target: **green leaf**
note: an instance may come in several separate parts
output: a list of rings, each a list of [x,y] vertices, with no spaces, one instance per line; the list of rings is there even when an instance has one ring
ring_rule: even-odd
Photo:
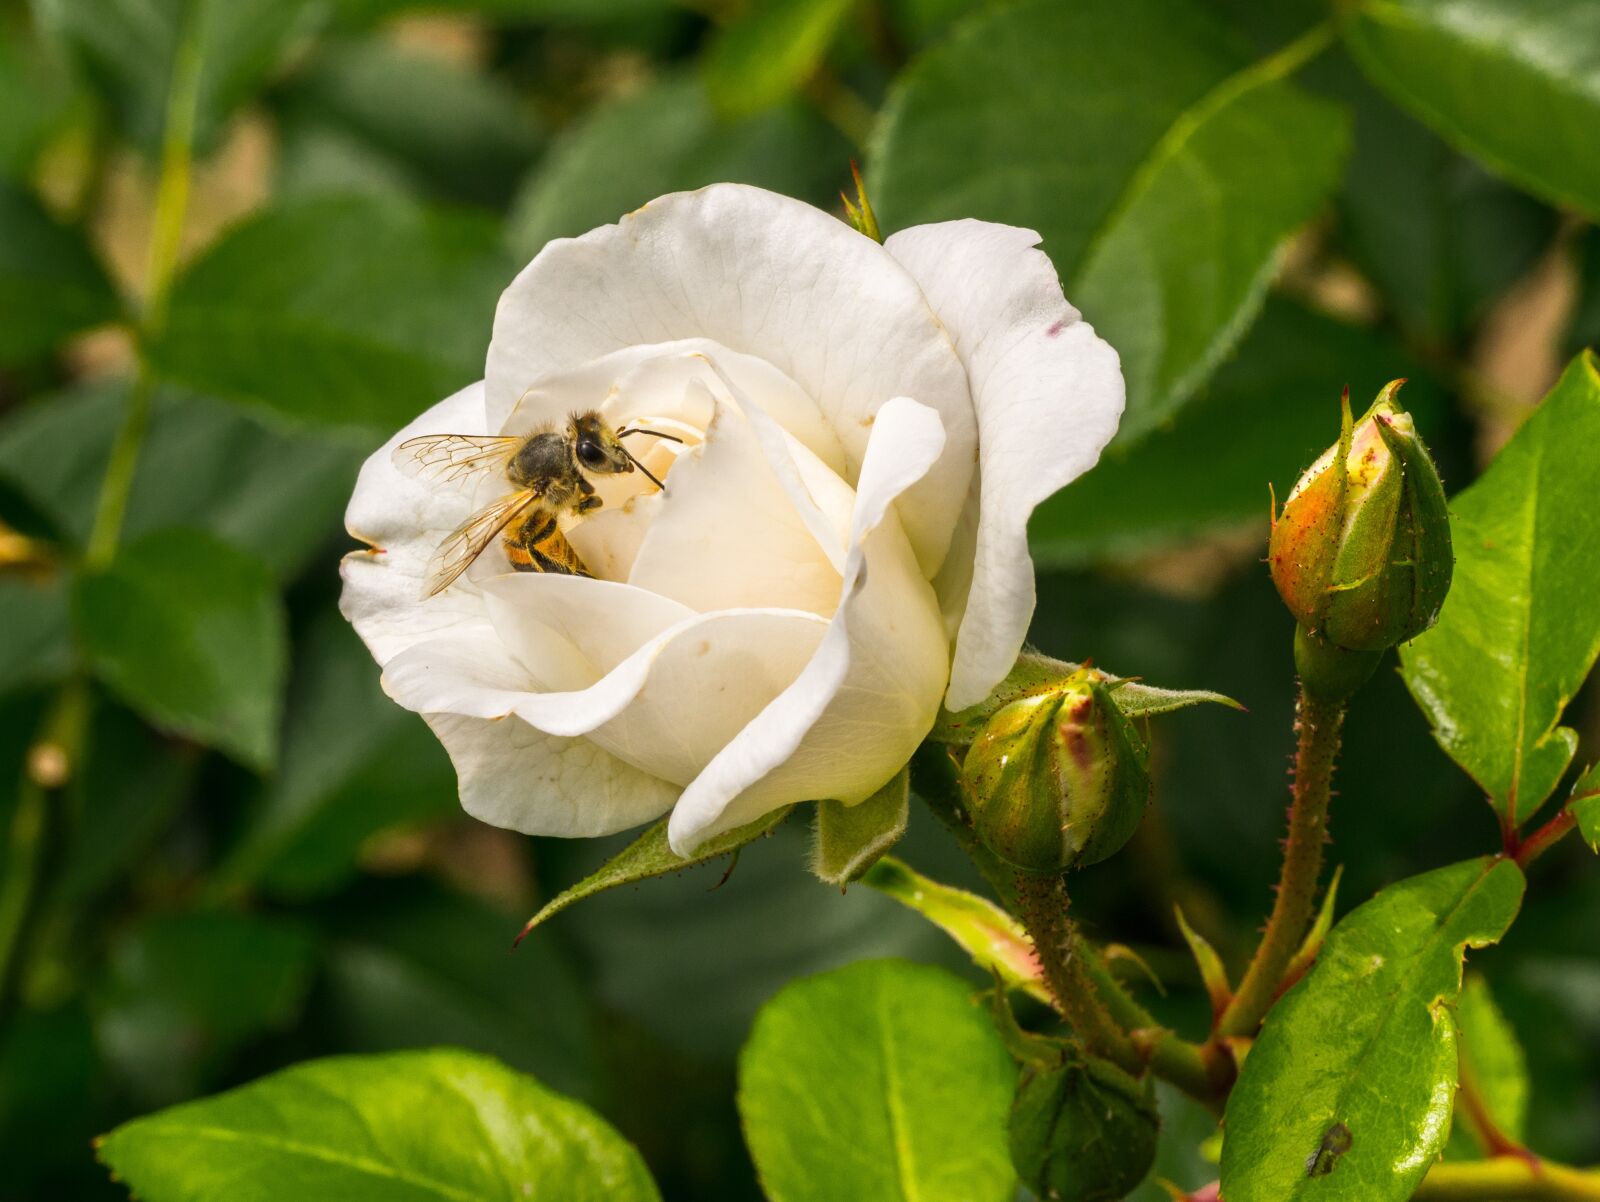
[[[1401,649],[1403,676],[1446,752],[1482,786],[1505,823],[1521,825],[1551,794],[1575,752],[1577,735],[1557,722],[1600,653],[1600,608],[1593,604],[1594,581],[1600,578],[1600,510],[1588,502],[1592,480],[1600,477],[1600,364],[1587,352],[1573,361],[1546,400],[1473,485],[1451,499],[1451,515],[1456,558],[1454,581],[1436,626]]]
[[[1590,0],[1434,0],[1362,0],[1341,25],[1354,57],[1374,82],[1445,137],[1518,184],[1553,201],[1600,215],[1600,161],[1593,153],[1593,135],[1600,118],[1600,78],[1593,67],[1600,52],[1600,18]]]
[[[182,1099],[205,1087],[229,1054],[251,1037],[288,1026],[298,1015],[310,984],[313,944],[303,929],[280,920],[223,911],[207,911],[152,917],[118,938],[111,949],[107,983],[100,989],[95,1008],[96,1039],[124,1082],[146,1105]]]
[[[602,24],[647,16],[672,9],[678,0],[332,0],[333,8],[343,23],[360,26],[372,24],[407,12],[420,11],[429,13],[454,12],[510,22],[534,21],[577,25]]]
[[[360,196],[308,200],[268,210],[235,227],[181,274],[174,288],[167,331],[151,351],[155,367],[167,377],[225,399],[260,405],[287,416],[319,423],[375,425],[387,430],[409,420],[424,407],[480,377],[497,298],[514,273],[514,265],[488,219],[431,211],[400,201]]]
[[[1557,221],[1555,212],[1459,155],[1432,132],[1395,108],[1341,55],[1332,61],[1333,94],[1351,107],[1354,118],[1353,150],[1339,197],[1343,243],[1403,323],[1435,344],[1447,345],[1471,329],[1495,300],[1530,269],[1549,246]],[[1352,395],[1375,394],[1377,386],[1357,388],[1352,380]],[[1415,373],[1398,369],[1390,371],[1386,379]],[[1407,387],[1407,404],[1411,404],[1414,384]]]
[[[0,641],[0,695],[61,679],[72,667],[67,585],[59,576],[36,581],[22,577],[0,576],[0,629],[6,630],[6,637]]]
[[[67,118],[71,93],[58,61],[10,21],[0,22],[0,178],[27,179],[40,153]]]
[[[865,1202],[1011,1202],[1016,1184],[1007,1149],[1006,1123],[1016,1069],[985,1011],[976,1004],[967,985],[939,969],[897,961],[868,961],[790,984],[762,1009],[739,1060],[739,1111],[764,1192],[774,1202],[837,1198]]]
[[[278,96],[283,120],[298,139],[311,130],[332,130],[349,137],[364,153],[377,156],[417,191],[447,199],[499,207],[506,202],[541,143],[533,113],[525,110],[515,91],[490,73],[465,69],[433,55],[408,52],[380,39],[359,39],[326,45]],[[297,178],[301,195],[316,179]]]
[[[909,768],[902,768],[896,776],[872,796],[854,806],[846,806],[836,801],[826,800],[817,804],[816,837],[811,863],[812,872],[825,883],[842,886],[859,878],[904,835],[909,818]]]
[[[73,601],[74,629],[97,676],[115,693],[154,724],[216,747],[259,771],[270,768],[275,759],[286,652],[283,608],[269,573],[260,561],[203,532],[175,529],[153,534],[124,548],[109,568],[79,579]]]
[[[540,166],[529,177],[508,219],[508,238],[520,255],[531,256],[553,238],[576,235],[617,218],[659,195],[725,181],[754,184],[790,195],[823,202],[847,181],[848,146],[810,110],[792,104],[732,123],[719,123],[698,77],[682,75],[662,78],[629,97],[605,103],[564,131]]]
[[[1524,1139],[1529,1087],[1526,1059],[1513,1029],[1495,1002],[1483,977],[1475,975],[1468,978],[1455,1011],[1459,1034],[1459,1057],[1463,1087],[1469,1082],[1474,1094],[1480,1099],[1497,1136],[1519,1142]],[[1457,1107],[1457,1116],[1487,1155],[1501,1150],[1491,1133],[1483,1130],[1471,1108]]]
[[[278,895],[296,898],[322,893],[345,882],[354,871],[365,841],[386,829],[451,818],[459,813],[455,775],[446,754],[419,717],[398,707],[383,692],[370,654],[345,620],[331,610],[318,618],[296,650],[296,675],[289,690],[281,760],[278,770],[253,801],[239,838],[216,871],[217,886],[229,890],[263,886]]]
[[[318,907],[315,917],[326,945],[318,995],[318,1019],[329,1026],[331,1045],[343,1051],[371,1052],[440,1045],[464,1046],[485,1052],[569,1095],[590,1099],[598,1092],[599,1052],[583,984],[555,940],[535,940],[507,955],[519,919],[499,908],[417,877],[383,880],[367,878]]]
[[[709,47],[704,62],[707,89],[716,108],[725,115],[736,116],[754,113],[790,98],[809,78],[823,62],[835,36],[857,0],[755,0],[737,19],[720,31]]]
[[[1211,15],[1183,0],[1100,0],[1064,5],[1051,0],[1031,0],[976,16],[900,76],[878,133],[871,192],[886,229],[967,216],[1037,228],[1072,300],[1121,354],[1129,398],[1118,439],[1131,444],[1174,415],[1237,340],[1259,307],[1281,243],[1317,210],[1336,184],[1347,136],[1339,110],[1284,82],[1313,42],[1250,65],[1238,52],[1232,37]]]
[[[1200,535],[1254,526],[1264,542],[1268,528],[1269,485],[1285,498],[1302,469],[1338,437],[1338,387],[1347,382],[1355,396],[1371,396],[1396,375],[1410,376],[1404,401],[1425,436],[1440,428],[1446,412],[1446,396],[1400,348],[1379,336],[1281,300],[1270,300],[1239,352],[1170,425],[1131,448],[1111,448],[1094,469],[1042,504],[1030,521],[1030,544],[1036,564],[1044,569],[1074,567],[1106,558],[1142,555]]]
[[[772,811],[753,822],[710,839],[688,858],[679,857],[668,844],[667,828],[670,816],[662,818],[598,870],[550,900],[527,922],[518,938],[518,942],[536,927],[577,902],[607,890],[683,870],[738,851],[746,845],[769,832],[786,819],[794,807],[788,806]]]
[[[106,1135],[98,1147],[101,1159],[143,1202],[279,1202],[287,1197],[339,1199],[345,1202],[637,1202],[660,1198],[638,1153],[593,1112],[487,1057],[460,1050],[439,1049],[368,1056],[343,1056],[302,1063],[226,1093],[135,1120]]]
[[[233,111],[251,99],[297,37],[313,31],[320,10],[304,0],[35,0],[34,9],[42,26],[64,41],[102,97],[105,110],[133,143],[153,154],[160,144],[174,64],[189,20],[196,21],[200,67],[194,134],[196,147],[203,152],[218,144]]]
[[[1568,802],[1575,816],[1580,835],[1596,853],[1600,853],[1600,762],[1596,762],[1574,786],[1572,799]]]
[[[1063,679],[1082,669],[1087,665],[1058,660],[1025,649],[1006,677],[985,700],[965,710],[953,713],[942,708],[927,738],[934,741],[962,745],[971,743],[977,732],[994,713],[1013,701],[1053,689]],[[1202,690],[1171,690],[1145,685],[1132,678],[1121,678],[1101,671],[1100,678],[1113,685],[1112,693],[1119,709],[1129,717],[1150,717],[1205,703],[1219,704],[1238,710],[1245,709],[1238,702],[1219,693]]]
[[[1330,934],[1314,969],[1271,1010],[1226,1106],[1221,1192],[1231,1202],[1295,1202],[1299,1199],[1394,1201],[1409,1198],[1446,1139],[1457,1073],[1457,1028],[1453,1007],[1460,988],[1464,949],[1497,942],[1517,913],[1524,887],[1523,876],[1512,861],[1484,856],[1393,884],[1345,917]]]
[[[939,883],[919,873],[893,856],[885,856],[872,865],[861,878],[863,883],[883,893],[924,916],[951,937],[980,969],[997,974],[1007,987],[1021,989],[1043,1003],[1051,1004],[1051,996],[1043,983],[1030,939],[1023,927],[1002,908],[983,897]]]
[[[47,354],[71,334],[117,319],[121,311],[118,296],[79,228],[63,225],[50,217],[28,191],[0,181],[0,310],[6,317],[0,324],[0,365],[15,364]]]
[[[198,526],[263,559],[280,579],[293,578],[328,542],[348,501],[358,466],[370,448],[362,442],[272,430],[236,407],[173,389],[159,389],[152,401],[152,415],[135,474],[124,526],[125,541],[175,525]],[[101,478],[126,407],[128,380],[88,382],[33,401],[10,416],[0,431],[0,476],[12,482],[80,547],[86,541],[94,517],[94,491],[84,484]]]

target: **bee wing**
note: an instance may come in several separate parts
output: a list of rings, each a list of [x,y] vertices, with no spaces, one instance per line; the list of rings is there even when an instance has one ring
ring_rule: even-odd
[[[442,541],[429,563],[424,599],[440,593],[458,579],[501,531],[539,501],[539,494],[531,490],[521,490],[507,495],[475,513]]]
[[[433,434],[409,439],[395,448],[391,459],[397,469],[415,478],[461,485],[476,479],[479,475],[504,466],[525,440],[516,437],[451,434]]]

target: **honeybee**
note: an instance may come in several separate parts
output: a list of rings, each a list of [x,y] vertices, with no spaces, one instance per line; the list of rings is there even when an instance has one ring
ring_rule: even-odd
[[[461,484],[499,469],[510,483],[512,490],[476,512],[444,539],[429,563],[424,597],[432,597],[452,585],[499,535],[511,563],[518,570],[592,576],[559,527],[560,518],[569,513],[583,515],[600,508],[604,502],[584,473],[619,474],[640,471],[659,489],[664,485],[625,448],[621,438],[640,433],[679,443],[675,436],[641,428],[611,429],[596,411],[572,414],[563,430],[548,429],[521,436],[425,435],[402,442],[392,454],[398,469],[418,478]]]

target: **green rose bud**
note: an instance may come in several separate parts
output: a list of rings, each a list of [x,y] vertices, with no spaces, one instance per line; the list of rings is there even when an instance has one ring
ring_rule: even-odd
[[[1071,1055],[1059,1066],[1025,1066],[1014,1097],[1009,1126],[1010,1151],[1014,1167],[1025,1184],[1041,1199],[1063,1202],[1117,1202],[1138,1186],[1153,1165],[1160,1121],[1148,1081],[1140,1082],[1107,1062]]]
[[[1343,398],[1342,438],[1304,473],[1274,521],[1269,548],[1272,577],[1285,603],[1310,637],[1346,651],[1378,652],[1420,634],[1433,624],[1450,584],[1453,566],[1446,500],[1437,472],[1409,417],[1393,400],[1404,380],[1388,384],[1362,419],[1352,426],[1347,397]]]
[[[973,807],[977,836],[989,850],[1009,864],[1027,873],[1050,874],[1105,859],[1123,846],[1134,831],[1149,799],[1148,752],[1143,740],[1116,703],[1103,673],[1084,668],[1046,691],[1012,701],[990,716],[967,752],[961,772]]]

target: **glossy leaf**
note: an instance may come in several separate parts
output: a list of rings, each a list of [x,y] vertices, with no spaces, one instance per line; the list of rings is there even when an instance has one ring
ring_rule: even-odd
[[[1222,1162],[1222,1193],[1231,1202],[1295,1202],[1300,1199],[1378,1202],[1407,1199],[1445,1143],[1457,1075],[1457,1028],[1453,1006],[1461,986],[1463,951],[1497,941],[1517,914],[1525,882],[1512,861],[1487,857],[1442,868],[1392,885],[1346,916],[1332,931],[1313,970],[1272,1009],[1244,1064],[1228,1103]]]
[[[1369,0],[1355,5],[1342,27],[1353,55],[1375,83],[1447,138],[1518,184],[1553,201],[1600,215],[1600,162],[1592,152],[1594,128],[1600,121],[1600,80],[1594,66],[1600,55],[1600,10],[1586,0]]]
[[[470,216],[434,212],[396,200],[346,197],[309,200],[268,210],[235,227],[185,270],[174,287],[167,332],[151,353],[163,375],[221,398],[263,406],[279,414],[316,423],[399,426],[426,406],[481,376],[495,302],[515,271],[491,221]]]
[[[252,768],[268,769],[275,761],[286,651],[283,608],[269,573],[258,560],[200,531],[170,529],[127,546],[108,569],[79,579],[73,601],[74,629],[98,678],[156,726],[219,748]]]
[[[848,145],[808,109],[793,104],[730,123],[719,122],[699,78],[669,75],[633,95],[601,105],[565,131],[529,178],[508,219],[508,240],[521,255],[530,257],[552,238],[578,235],[595,226],[612,222],[658,195],[724,181],[753,184],[823,203],[847,181]],[[628,171],[616,170],[625,161]]]
[[[450,818],[459,813],[455,777],[447,756],[419,718],[395,705],[383,692],[369,652],[342,617],[329,613],[307,632],[297,649],[298,674],[289,688],[281,763],[251,806],[239,839],[217,870],[220,885],[226,890],[261,885],[281,896],[300,897],[324,892],[344,882],[354,871],[365,841],[391,828]]]
[[[114,1130],[99,1143],[99,1157],[144,1202],[275,1202],[286,1197],[337,1198],[345,1202],[420,1202],[424,1199],[494,1202],[639,1202],[660,1198],[638,1153],[592,1111],[481,1054],[445,1049],[366,1056],[344,1056],[303,1063],[223,1094],[134,1120]]]
[[[1045,502],[1035,513],[1029,527],[1031,551],[1041,569],[1073,567],[1105,558],[1141,555],[1201,535],[1254,527],[1265,541],[1268,525],[1269,484],[1284,499],[1301,471],[1337,437],[1338,389],[1348,382],[1354,396],[1370,396],[1395,375],[1409,375],[1404,401],[1426,437],[1441,426],[1446,409],[1445,394],[1399,347],[1374,334],[1280,300],[1270,300],[1239,352],[1170,425],[1127,450],[1112,448],[1094,469]]]
[[[338,41],[322,49],[282,91],[278,103],[292,140],[331,130],[352,140],[357,154],[374,155],[420,194],[494,206],[506,202],[541,142],[533,111],[525,109],[517,94],[494,75],[457,66],[435,55],[407,52],[379,39]],[[287,191],[304,196],[330,180],[304,171],[304,158],[285,166]]]
[[[110,282],[79,228],[63,225],[47,214],[34,197],[21,188],[0,181],[0,311],[6,315],[0,323],[0,365],[13,364],[47,354],[70,335],[117,318],[121,305]]]
[[[734,116],[756,112],[787,99],[804,84],[822,62],[837,31],[855,6],[855,0],[754,0],[739,17],[720,32],[707,51],[705,63],[706,84],[711,98],[718,111]]]
[[[1010,1202],[1016,1186],[1007,1150],[1006,1122],[1016,1070],[986,1012],[974,1002],[968,985],[938,969],[897,961],[869,961],[794,983],[778,994],[760,1013],[739,1061],[739,1110],[762,1187],[772,1202],[833,1198],[869,1202]]]
[[[706,841],[691,857],[683,858],[672,851],[667,838],[668,817],[662,818],[598,870],[550,900],[529,920],[518,937],[519,941],[536,927],[577,902],[607,890],[683,870],[738,851],[752,841],[766,834],[787,818],[793,806],[772,811],[753,822]]]
[[[929,738],[935,741],[960,745],[970,743],[977,732],[996,711],[1013,701],[1047,691],[1064,678],[1080,670],[1084,665],[1055,659],[1030,651],[1023,651],[1007,676],[982,703],[954,713],[941,709]],[[1113,683],[1112,695],[1123,714],[1134,718],[1154,716],[1200,704],[1213,703],[1241,710],[1243,706],[1222,694],[1203,690],[1172,690],[1146,685],[1136,680],[1102,673],[1103,679]]]
[[[870,867],[861,881],[922,915],[950,936],[980,969],[996,974],[1007,987],[1021,989],[1046,1005],[1053,1002],[1042,980],[1031,942],[1024,928],[1001,907],[981,896],[934,881],[892,856],[885,856]]]
[[[188,21],[197,22],[199,89],[195,118],[195,142],[202,151],[216,146],[233,111],[250,99],[271,74],[295,38],[315,27],[319,8],[301,0],[42,0],[34,6],[43,25],[63,40],[105,102],[105,108],[126,136],[149,153],[160,145],[173,71],[181,40],[188,35]]]
[[[107,981],[101,989],[95,1016],[96,1038],[126,1084],[146,1106],[185,1098],[210,1084],[227,1055],[248,1039],[289,1025],[297,1016],[310,986],[313,944],[305,930],[281,920],[223,911],[159,915],[120,935],[113,944]]]
[[[137,466],[125,520],[124,542],[175,525],[198,526],[263,560],[281,580],[292,577],[331,540],[367,446],[360,440],[338,440],[268,429],[254,416],[217,401],[164,387],[153,398],[151,420]],[[82,546],[94,517],[94,491],[84,484],[101,478],[126,406],[128,380],[90,382],[38,398],[14,412],[0,429],[0,476],[13,483],[57,524],[66,540]]]
[[[412,875],[396,879],[366,879],[316,907],[315,918],[325,943],[316,1019],[330,1031],[333,1046],[345,1051],[372,1052],[431,1046],[465,1046],[494,1056],[569,1096],[595,1098],[601,1061],[586,990],[563,948],[552,940],[533,940],[509,952],[519,918],[500,907]]]
[[[842,886],[861,877],[878,859],[904,835],[909,818],[909,769],[903,768],[894,778],[870,797],[854,806],[846,806],[836,801],[826,800],[817,804],[816,837],[811,864],[813,873],[824,882]]]
[[[1456,558],[1454,582],[1435,627],[1401,649],[1404,677],[1445,750],[1478,782],[1506,823],[1519,824],[1533,814],[1551,793],[1576,752],[1576,733],[1558,725],[1562,712],[1600,654],[1600,608],[1593,604],[1594,581],[1600,578],[1600,510],[1585,501],[1589,482],[1600,476],[1600,364],[1587,352],[1573,361],[1553,391],[1477,482],[1450,501]]]
[[[870,188],[886,228],[972,216],[1038,229],[1072,300],[1121,354],[1129,396],[1118,439],[1130,444],[1172,417],[1232,347],[1259,307],[1281,242],[1316,211],[1336,182],[1347,136],[1340,112],[1285,82],[1295,56],[1275,56],[1252,66],[1239,54],[1230,34],[1203,10],[1182,0],[1100,0],[1069,5],[1033,0],[976,16],[915,63],[898,81],[879,132]]]

